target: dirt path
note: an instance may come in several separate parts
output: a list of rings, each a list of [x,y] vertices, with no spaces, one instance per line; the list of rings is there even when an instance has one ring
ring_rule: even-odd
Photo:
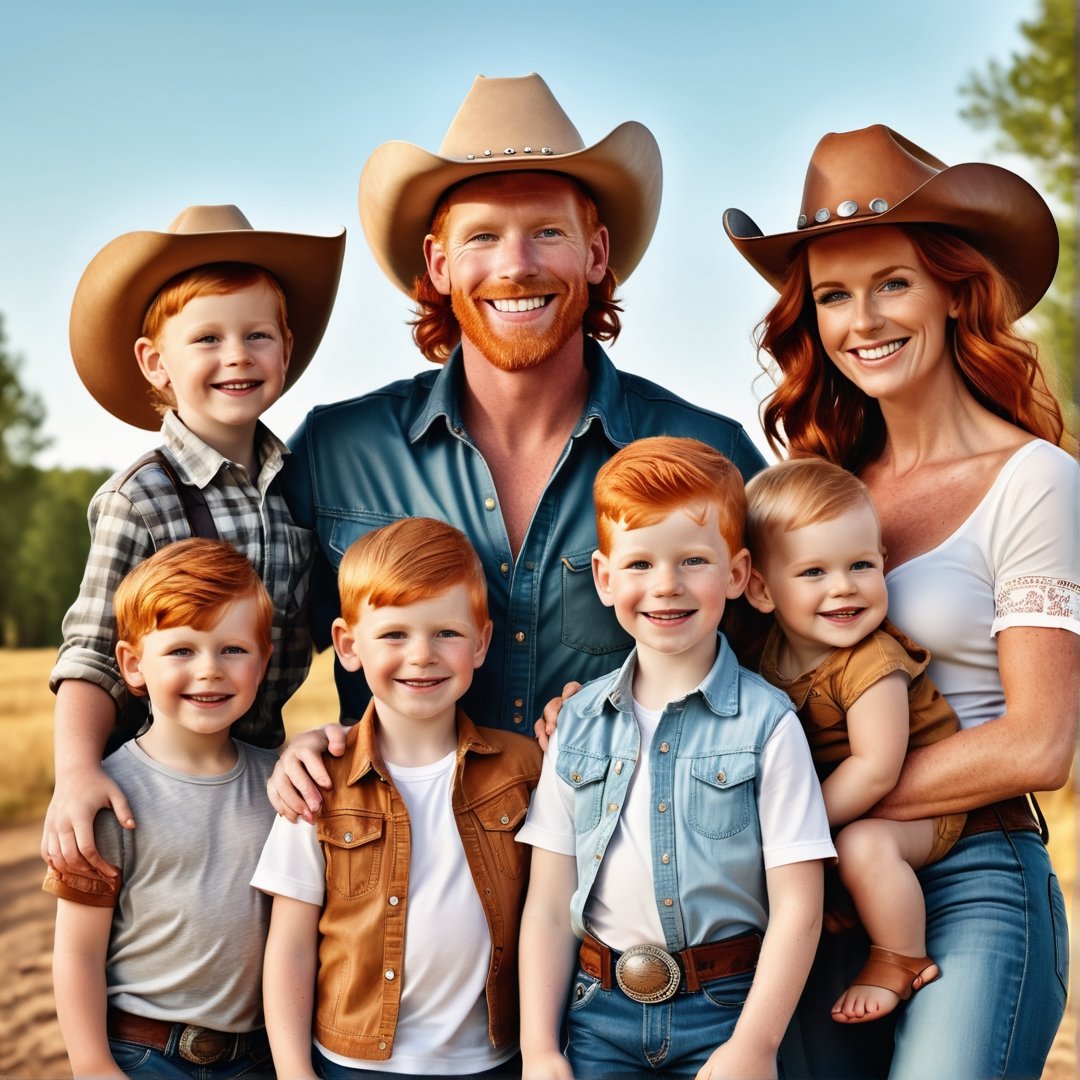
[[[0,1076],[39,1080],[58,1080],[72,1077],[56,1017],[51,981],[51,969],[54,899],[40,889],[44,869],[38,853],[41,831],[39,822],[0,828]]]

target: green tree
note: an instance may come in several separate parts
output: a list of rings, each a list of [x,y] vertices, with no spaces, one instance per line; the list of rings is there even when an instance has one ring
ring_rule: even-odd
[[[35,500],[39,474],[33,465],[33,458],[49,441],[40,433],[46,412],[40,398],[23,387],[19,378],[20,359],[7,352],[2,320],[0,316],[0,509],[0,644],[14,644],[17,640],[15,612],[14,564],[27,514]]]
[[[1025,156],[1035,164],[1043,188],[1058,205],[1058,222],[1061,235],[1061,257],[1055,282],[1047,296],[1035,309],[1038,339],[1060,374],[1060,395],[1071,403],[1071,426],[1074,430],[1080,414],[1080,359],[1076,354],[1076,326],[1080,316],[1080,300],[1076,288],[1076,212],[1080,199],[1080,165],[1077,154],[1076,101],[1076,0],[1038,0],[1036,15],[1018,27],[1025,41],[1025,51],[1012,54],[1008,67],[992,59],[985,74],[973,74],[960,90],[969,100],[961,115],[979,128],[995,128],[999,131],[998,148]]]

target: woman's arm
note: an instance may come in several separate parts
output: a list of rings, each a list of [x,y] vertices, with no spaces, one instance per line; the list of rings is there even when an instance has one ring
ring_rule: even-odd
[[[999,672],[1006,703],[1005,714],[934,744],[910,751],[896,787],[872,809],[871,814],[903,821],[964,811],[1031,791],[1059,789],[1067,780],[1075,746],[1080,715],[1080,636],[1064,629],[1039,627],[1010,627],[997,634]]]

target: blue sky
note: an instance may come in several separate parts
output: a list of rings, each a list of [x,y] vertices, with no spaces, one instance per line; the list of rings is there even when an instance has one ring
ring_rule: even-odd
[[[74,373],[66,338],[71,295],[85,265],[104,244],[124,231],[163,229],[179,210],[194,203],[237,203],[257,228],[318,232],[348,229],[344,274],[327,336],[309,370],[266,418],[286,438],[312,405],[365,391],[425,367],[407,334],[408,302],[381,274],[366,247],[356,211],[356,186],[364,159],[383,140],[403,139],[434,150],[474,77],[541,73],[590,145],[626,119],[642,121],[656,134],[664,160],[664,199],[656,235],[644,260],[624,288],[624,334],[610,352],[618,365],[664,383],[692,400],[740,419],[760,443],[752,330],[773,294],[726,241],[719,220],[728,205],[746,210],[768,233],[793,226],[809,154],[822,134],[884,122],[945,161],[988,160],[1023,169],[994,151],[994,133],[976,131],[960,118],[960,84],[1023,46],[1016,26],[1034,14],[1036,0],[909,0],[875,5],[864,0],[670,0],[665,6],[637,0],[549,0],[544,5],[346,0],[190,0],[183,5],[145,0],[0,0],[5,49],[0,71],[0,307],[8,349],[22,357],[21,380],[44,398],[52,444],[40,463],[121,467],[154,443],[153,435],[126,427],[91,400]]]

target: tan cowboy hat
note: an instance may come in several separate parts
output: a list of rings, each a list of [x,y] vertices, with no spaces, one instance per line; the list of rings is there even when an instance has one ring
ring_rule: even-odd
[[[436,155],[404,141],[390,141],[377,147],[364,166],[359,185],[359,209],[364,232],[377,262],[392,282],[411,295],[415,277],[424,273],[423,243],[441,196],[453,185],[486,174],[522,170],[556,171],[577,180],[596,201],[600,220],[610,231],[610,264],[621,281],[628,277],[643,256],[655,227],[661,199],[662,171],[659,149],[650,131],[638,122],[625,122],[589,149],[539,74],[534,74],[516,78],[488,78],[478,76],[451,124]]]
[[[139,231],[125,234],[108,243],[90,262],[75,291],[70,318],[70,345],[76,369],[91,395],[114,416],[135,426],[156,431],[161,422],[148,400],[147,387],[137,365],[132,347],[141,334],[146,311],[161,288],[175,275],[209,263],[230,262],[253,264],[270,272],[279,282],[286,296],[288,325],[295,338],[284,389],[291,387],[307,367],[324,333],[335,298],[345,246],[345,229],[328,237],[254,230],[237,206],[191,206],[180,213],[164,232]]]
[[[859,130],[825,135],[815,148],[806,175],[802,204],[795,231],[766,236],[747,214],[734,208],[724,212],[724,227],[736,248],[766,280],[779,289],[798,245],[831,232],[877,224],[926,223],[945,225],[986,255],[1012,283],[1023,313],[1034,307],[1050,285],[1057,265],[1059,242],[1053,215],[1039,193],[1019,176],[1003,168],[985,163],[966,163],[950,167],[883,124]]]

